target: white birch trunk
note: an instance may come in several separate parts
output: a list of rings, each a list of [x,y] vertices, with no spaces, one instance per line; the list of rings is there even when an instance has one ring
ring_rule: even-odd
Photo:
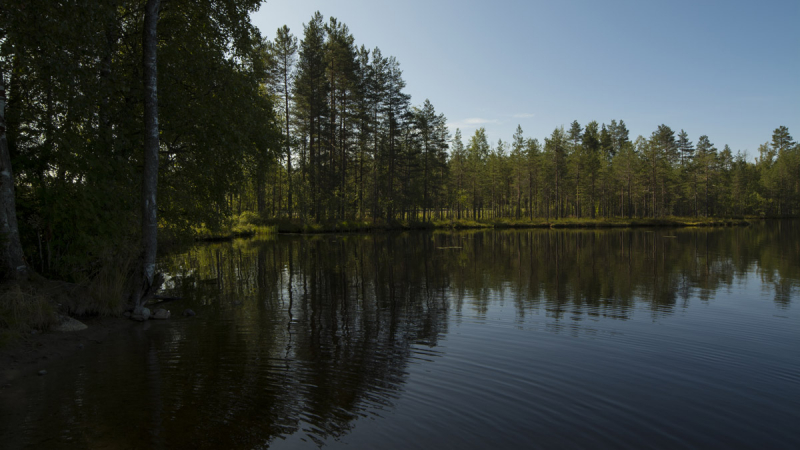
[[[143,38],[144,106],[144,123],[145,127],[144,148],[144,162],[142,196],[142,251],[141,282],[136,284],[138,291],[135,296],[137,309],[141,307],[144,299],[153,284],[155,273],[155,267],[157,248],[157,201],[158,161],[159,139],[158,115],[157,78],[157,27],[160,5],[160,0],[147,0],[144,19]]]
[[[6,135],[5,116],[5,106],[6,100],[4,79],[0,74],[0,245],[2,245],[2,269],[7,276],[16,279],[22,279],[27,277],[28,271],[19,237],[19,232],[16,214],[14,181]]]

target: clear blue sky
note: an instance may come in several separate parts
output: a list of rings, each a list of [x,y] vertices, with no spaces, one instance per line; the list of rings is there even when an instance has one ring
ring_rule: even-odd
[[[770,140],[773,129],[785,124],[796,140],[800,139],[800,1],[535,1],[407,0],[403,2],[376,0],[268,0],[252,18],[266,38],[273,39],[278,26],[287,25],[302,40],[303,26],[317,9],[328,19],[332,15],[349,26],[358,46],[379,47],[384,56],[394,55],[400,62],[414,106],[430,99],[437,111],[445,114],[452,129],[460,127],[466,141],[479,125],[485,127],[491,143],[510,140],[518,123],[527,137],[545,138],[558,126],[568,126],[574,119],[583,125],[592,120],[607,124],[612,119],[625,120],[633,139],[638,135],[648,136],[663,122],[677,132],[684,128],[694,143],[704,133],[720,149],[727,143],[734,151],[747,150],[752,160],[759,144]]]

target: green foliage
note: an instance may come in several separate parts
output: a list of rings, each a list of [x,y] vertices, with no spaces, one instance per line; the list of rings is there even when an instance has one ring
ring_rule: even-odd
[[[99,274],[95,268],[107,253],[125,254],[125,248],[138,241],[143,140],[141,53],[142,14],[140,2],[109,0],[60,4],[11,0],[5,2],[0,27],[8,32],[0,45],[2,69],[9,80],[8,133],[17,181],[18,206],[24,249],[31,266],[44,275],[79,283]],[[257,1],[229,2],[170,2],[161,9],[159,29],[159,114],[161,135],[159,201],[160,226],[173,236],[189,233],[196,223],[221,224],[234,211],[233,196],[241,195],[253,177],[252,166],[274,159],[280,140],[272,100],[261,87],[267,70],[260,33],[249,23],[249,14],[259,6]],[[117,306],[99,308],[113,312]]]
[[[305,26],[300,44],[284,26],[273,42],[266,42],[248,19],[260,2],[215,0],[208,2],[166,2],[160,14],[158,74],[160,141],[159,212],[161,235],[175,241],[188,237],[214,238],[271,233],[274,229],[307,231],[404,227],[450,226],[540,224],[565,219],[661,219],[674,216],[800,215],[800,149],[784,125],[775,130],[771,140],[760,147],[755,165],[728,147],[719,152],[704,135],[694,149],[687,134],[661,124],[651,135],[631,142],[624,120],[556,128],[541,144],[518,129],[509,143],[499,139],[493,148],[484,128],[477,129],[465,147],[459,129],[451,140],[444,117],[429,101],[412,108],[398,60],[358,45],[345,24],[316,12]],[[7,133],[16,176],[21,238],[29,265],[45,275],[97,287],[97,298],[113,302],[94,309],[114,315],[125,269],[105,274],[100,268],[118,254],[134,259],[139,233],[141,174],[143,163],[141,1],[58,2],[6,0],[0,20],[0,68],[8,81]]]

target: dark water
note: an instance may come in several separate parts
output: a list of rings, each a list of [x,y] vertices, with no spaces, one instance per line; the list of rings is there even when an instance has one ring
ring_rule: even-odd
[[[800,222],[786,221],[726,230],[498,231],[298,237],[199,246],[163,261],[162,268],[172,275],[168,285],[185,299],[169,304],[173,320],[136,325],[105,342],[87,348],[78,358],[49,368],[47,377],[28,376],[0,394],[0,447],[5,448],[326,448],[782,448],[800,448]],[[178,314],[190,306],[198,317],[184,318]]]

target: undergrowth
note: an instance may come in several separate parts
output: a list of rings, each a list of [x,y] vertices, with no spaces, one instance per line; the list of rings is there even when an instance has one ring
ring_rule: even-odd
[[[33,330],[43,331],[58,323],[58,315],[51,299],[32,286],[24,286],[14,283],[4,287],[0,293],[0,346],[3,346],[25,334],[29,333]]]

